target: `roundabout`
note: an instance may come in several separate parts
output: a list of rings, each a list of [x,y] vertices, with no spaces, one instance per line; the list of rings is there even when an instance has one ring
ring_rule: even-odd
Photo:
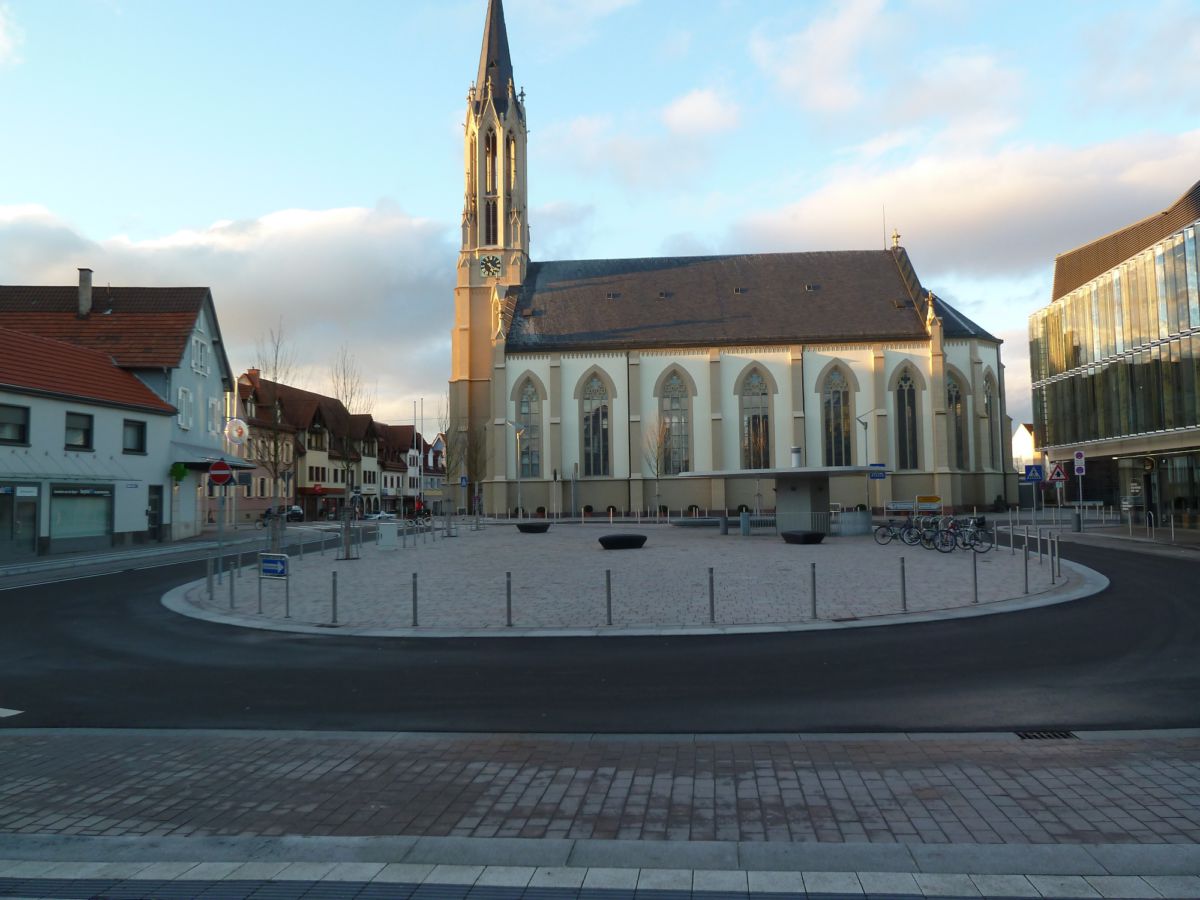
[[[334,552],[291,554],[289,582],[259,581],[251,554],[243,558],[244,568],[211,589],[203,578],[166,593],[163,603],[175,613],[224,624],[270,630],[379,637],[615,636],[800,631],[933,621],[1013,611],[1079,599],[1102,591],[1109,582],[1098,571],[1065,560],[1053,568],[1047,551],[1014,552],[1005,544],[988,553],[941,553],[895,544],[881,547],[869,536],[833,537],[820,544],[787,544],[776,535],[734,536],[703,529],[644,524],[634,530],[646,543],[637,553],[606,553],[600,544],[612,536],[610,526],[556,523],[553,529],[532,535],[502,524],[473,531],[461,526],[455,539],[424,533],[403,542],[365,542],[356,559],[338,560]]]

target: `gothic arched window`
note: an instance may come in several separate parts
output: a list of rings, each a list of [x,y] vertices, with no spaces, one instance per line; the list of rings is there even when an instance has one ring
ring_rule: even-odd
[[[916,387],[910,372],[906,370],[897,383],[895,394],[896,435],[897,455],[897,469],[919,469],[918,454],[918,428]]]
[[[609,391],[597,374],[592,376],[584,386],[581,396],[582,445],[583,455],[583,477],[609,476],[611,472],[610,463]]]
[[[758,369],[752,369],[743,380],[740,392],[741,406],[741,429],[742,469],[770,468],[771,456],[770,425],[770,398],[767,383]]]
[[[948,381],[946,402],[947,408],[947,438],[949,454],[951,463],[955,468],[966,469],[966,453],[964,404],[961,390],[957,381],[952,376]]]
[[[494,195],[497,190],[497,173],[496,169],[497,157],[497,140],[495,132],[489,129],[485,137],[484,152],[485,178],[485,194]]]
[[[690,464],[689,400],[690,394],[686,384],[677,372],[673,372],[663,384],[660,401],[660,473],[667,475],[676,475],[689,470]]]
[[[515,138],[511,132],[508,134],[507,147],[507,171],[508,175],[507,184],[507,191],[511,193],[514,189],[517,179],[517,146]]]
[[[520,456],[521,478],[537,478],[541,476],[540,467],[541,441],[540,433],[541,417],[541,399],[536,387],[531,379],[527,379],[521,389],[519,396],[517,414],[517,424],[521,428],[520,447]]]
[[[989,374],[985,381],[984,396],[984,411],[987,420],[986,424],[991,468],[999,470],[1002,465],[1002,452],[1000,444],[1000,426],[996,384]]]
[[[828,466],[846,466],[852,464],[851,453],[852,449],[851,412],[849,387],[845,375],[838,369],[833,369],[826,378],[822,392],[822,407],[825,457],[823,462]]]

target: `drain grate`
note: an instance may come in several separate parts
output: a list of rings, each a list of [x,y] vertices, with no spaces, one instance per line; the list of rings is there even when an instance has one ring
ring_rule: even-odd
[[[1062,740],[1077,739],[1077,735],[1070,731],[1053,731],[1046,730],[1042,731],[1030,731],[1016,732],[1017,736],[1022,740]]]

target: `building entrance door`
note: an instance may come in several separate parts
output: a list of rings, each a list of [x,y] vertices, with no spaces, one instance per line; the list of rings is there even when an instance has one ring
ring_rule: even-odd
[[[38,508],[37,487],[32,487],[4,485],[0,487],[0,559],[22,558],[37,555],[37,512]]]
[[[162,542],[163,485],[149,485],[147,520],[147,540],[151,542]]]

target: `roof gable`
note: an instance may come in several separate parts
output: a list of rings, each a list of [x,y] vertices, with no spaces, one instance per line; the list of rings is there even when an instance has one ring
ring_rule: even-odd
[[[92,312],[83,318],[78,315],[79,291],[77,286],[0,286],[0,326],[89,348],[107,354],[122,368],[174,368],[180,365],[201,311],[212,302],[209,288],[94,287]]]

